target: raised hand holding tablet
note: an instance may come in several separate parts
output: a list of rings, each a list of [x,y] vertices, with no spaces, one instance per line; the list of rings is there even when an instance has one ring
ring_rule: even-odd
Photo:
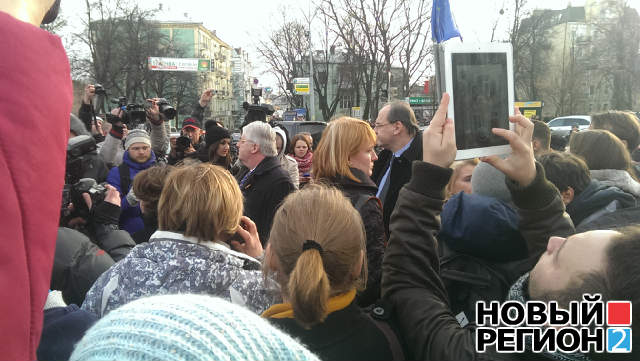
[[[456,145],[455,130],[453,120],[447,117],[447,112],[449,101],[449,93],[444,93],[441,100],[440,105],[428,127],[423,134],[423,161],[446,168],[450,166],[454,160],[457,152]]]
[[[498,156],[490,156],[481,158],[481,160],[490,164],[502,172],[511,179],[517,182],[523,187],[530,185],[535,178],[536,174],[535,158],[531,141],[534,127],[533,123],[525,117],[516,109],[515,115],[509,117],[509,121],[515,124],[515,130],[510,130],[499,128],[493,128],[492,132],[508,141],[512,151],[508,158],[503,159]]]

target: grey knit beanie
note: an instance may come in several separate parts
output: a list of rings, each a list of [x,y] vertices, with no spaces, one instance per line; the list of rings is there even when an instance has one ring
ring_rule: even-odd
[[[146,130],[140,129],[133,129],[129,131],[127,136],[125,140],[125,149],[128,149],[132,144],[139,143],[144,143],[151,146],[151,140],[149,135]]]
[[[182,294],[157,296],[135,300],[111,312],[99,321],[89,330],[78,344],[70,358],[71,361],[90,360],[108,360],[131,361],[163,360],[318,360],[318,358],[289,336],[275,328],[264,319],[248,310],[221,299],[202,295],[190,295]]]
[[[485,162],[480,162],[475,168],[472,174],[471,182],[472,184],[472,191],[474,194],[478,194],[494,198],[508,203],[512,203],[511,194],[505,183],[505,176],[502,172]]]

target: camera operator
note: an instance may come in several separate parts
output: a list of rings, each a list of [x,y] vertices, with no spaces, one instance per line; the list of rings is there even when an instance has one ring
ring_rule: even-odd
[[[89,84],[84,88],[83,100],[78,115],[84,124],[86,129],[90,129],[98,144],[99,153],[110,167],[121,165],[123,152],[122,140],[126,135],[128,130],[141,126],[127,118],[126,104],[120,104],[107,115],[107,121],[102,124],[103,128],[111,128],[107,130],[101,130],[93,106],[93,101],[97,93],[107,96],[100,84]],[[169,134],[167,116],[161,111],[159,106],[166,103],[165,99],[157,98],[147,99],[143,119],[145,129],[150,135],[153,150],[158,156],[158,161],[166,164],[165,155],[169,148]],[[126,98],[121,98],[126,103]]]
[[[117,167],[112,168],[107,177],[107,182],[115,187],[120,192],[122,212],[120,216],[120,228],[125,230],[131,234],[143,229],[144,225],[141,211],[139,205],[131,206],[126,199],[126,195],[130,191],[133,180],[137,173],[156,164],[156,157],[152,147],[151,139],[148,133],[142,129],[131,129],[125,139],[125,152],[122,159],[122,163]]]
[[[79,178],[90,178],[95,179],[98,183],[105,182],[108,173],[108,169],[103,159],[98,154],[97,150],[93,150],[88,153],[83,155],[82,164],[82,170],[79,175]],[[69,138],[70,140],[78,136],[90,136],[80,119],[73,114],[70,114],[70,129]]]

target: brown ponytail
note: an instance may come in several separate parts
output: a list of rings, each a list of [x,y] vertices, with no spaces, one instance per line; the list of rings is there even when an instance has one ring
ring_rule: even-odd
[[[316,324],[325,320],[327,309],[327,304],[330,294],[330,283],[324,268],[322,257],[319,251],[315,249],[310,249],[305,251],[299,256],[294,268],[289,277],[288,287],[290,300],[296,320],[307,329]]]
[[[329,298],[345,293],[366,283],[366,259],[361,259],[366,252],[366,238],[361,218],[348,199],[338,189],[314,184],[288,196],[276,213],[269,238],[270,250],[266,255],[264,264],[265,276],[276,270],[275,277],[281,286],[284,299],[291,303],[294,315],[299,324],[308,329],[326,319]],[[363,266],[357,269],[361,262]]]

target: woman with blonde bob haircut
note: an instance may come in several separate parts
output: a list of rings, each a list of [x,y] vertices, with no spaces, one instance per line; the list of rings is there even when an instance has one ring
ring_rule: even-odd
[[[365,307],[376,301],[380,296],[381,269],[386,239],[384,228],[382,206],[379,199],[375,197],[378,190],[370,177],[372,173],[373,163],[378,159],[374,149],[376,142],[376,134],[368,123],[358,119],[347,117],[340,117],[330,122],[325,130],[315,153],[313,172],[315,181],[320,182],[334,186],[341,190],[351,201],[360,214],[364,223],[367,240],[366,244],[367,258],[369,262],[368,270],[369,278],[365,290],[358,294],[358,305]]]
[[[394,356],[385,335],[368,315],[357,306],[355,301],[356,291],[366,280],[365,236],[361,217],[341,191],[334,188],[314,184],[288,196],[275,215],[264,263],[265,275],[273,275],[281,286],[283,299],[289,302],[275,305],[263,313],[271,322],[299,340],[323,360],[347,359],[352,360],[392,360]]]
[[[218,166],[204,163],[199,165],[181,167],[171,172],[165,181],[158,205],[158,229],[147,242],[137,246],[122,260],[100,276],[88,293],[82,308],[101,317],[109,311],[138,298],[161,294],[190,293],[218,296],[232,302],[242,304],[255,312],[261,312],[280,299],[277,292],[267,290],[261,270],[261,263],[249,255],[232,250],[227,242],[240,249],[238,241],[228,242],[232,235],[236,234],[249,244],[260,243],[255,224],[248,217],[242,217],[243,204],[242,195],[236,181],[229,172]]]

